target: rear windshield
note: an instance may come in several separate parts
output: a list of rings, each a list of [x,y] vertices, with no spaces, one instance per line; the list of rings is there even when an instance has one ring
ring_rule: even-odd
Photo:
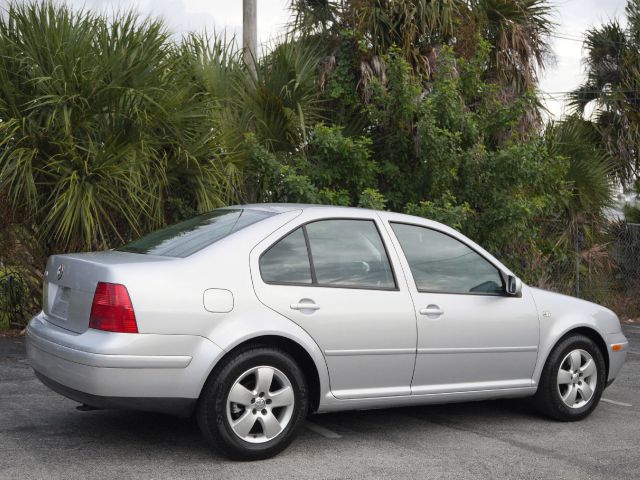
[[[125,245],[118,249],[120,251],[174,257],[186,257],[214,243],[224,237],[247,226],[260,221],[275,213],[256,210],[221,208],[195,217],[190,219],[151,233],[139,239]]]

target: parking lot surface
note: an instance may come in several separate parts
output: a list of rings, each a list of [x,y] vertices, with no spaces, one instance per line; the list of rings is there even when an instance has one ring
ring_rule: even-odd
[[[605,391],[601,404],[588,419],[575,423],[558,423],[537,416],[523,400],[497,401],[316,415],[310,418],[298,439],[278,457],[265,461],[249,463],[231,462],[210,451],[204,443],[194,422],[157,414],[114,411],[77,411],[77,404],[50,391],[36,379],[25,357],[23,340],[0,338],[0,478],[33,479],[153,478],[270,479],[330,478],[517,479],[640,479],[640,326],[625,326],[631,352],[617,381]]]

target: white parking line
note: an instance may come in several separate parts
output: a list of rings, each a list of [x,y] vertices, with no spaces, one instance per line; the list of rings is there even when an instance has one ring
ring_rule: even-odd
[[[626,403],[612,400],[605,398],[601,398],[601,401],[612,404],[620,406],[628,407],[632,407],[634,405]]]
[[[343,437],[337,433],[330,430],[324,427],[318,425],[308,421],[305,423],[305,427],[310,430],[326,438],[333,439],[338,439]]]
[[[632,350],[628,350],[628,354],[629,353],[637,355],[640,355],[640,352],[637,352]]]

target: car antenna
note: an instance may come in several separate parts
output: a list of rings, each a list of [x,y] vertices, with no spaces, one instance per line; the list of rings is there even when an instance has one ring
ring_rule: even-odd
[[[231,187],[241,202],[241,205],[245,205],[248,204],[248,203],[245,198],[239,190],[235,188],[234,182],[230,179],[230,175],[227,175],[227,178]]]

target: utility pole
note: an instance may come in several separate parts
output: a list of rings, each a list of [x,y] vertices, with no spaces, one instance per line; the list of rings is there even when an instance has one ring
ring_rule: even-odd
[[[257,0],[243,0],[243,52],[245,63],[251,75],[255,78],[256,74],[257,46]]]

